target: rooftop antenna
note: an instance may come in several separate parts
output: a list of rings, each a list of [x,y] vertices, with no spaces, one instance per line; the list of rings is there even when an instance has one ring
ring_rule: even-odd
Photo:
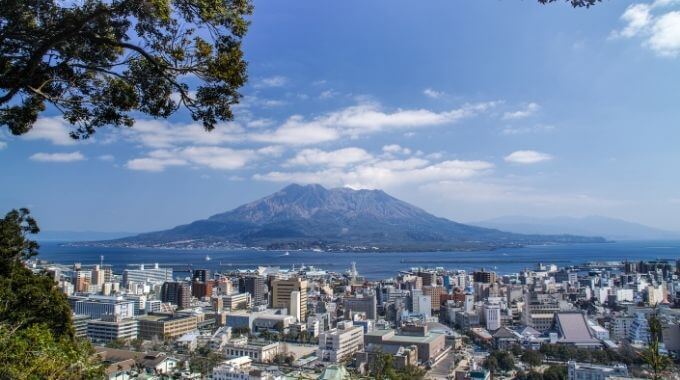
[[[103,257],[103,255],[100,255],[100,268],[104,267],[103,266],[104,255]]]

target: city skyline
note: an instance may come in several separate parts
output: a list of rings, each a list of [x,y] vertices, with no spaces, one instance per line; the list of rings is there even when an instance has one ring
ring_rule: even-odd
[[[207,134],[183,112],[167,120],[139,117],[131,130],[100,129],[90,141],[78,142],[68,139],[68,127],[53,109],[43,114],[33,131],[19,138],[0,133],[0,155],[7,163],[0,170],[7,182],[0,197],[2,208],[30,207],[44,230],[146,231],[166,228],[219,213],[273,192],[290,183],[319,183],[328,187],[378,188],[442,217],[467,223],[504,215],[555,216],[606,215],[671,230],[680,230],[680,222],[674,217],[680,209],[679,178],[674,177],[680,113],[673,100],[680,47],[680,34],[672,27],[680,19],[679,2],[670,0],[606,2],[590,9],[573,9],[566,4],[540,5],[534,2],[450,3],[442,1],[408,7],[406,2],[374,3],[258,3],[244,45],[250,76],[234,121]]]

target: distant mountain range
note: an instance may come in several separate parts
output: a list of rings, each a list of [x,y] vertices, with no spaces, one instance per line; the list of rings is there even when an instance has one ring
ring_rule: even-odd
[[[69,231],[49,230],[47,231],[41,231],[37,236],[37,241],[94,241],[116,239],[133,235],[133,232],[112,232],[90,231]]]
[[[505,216],[471,224],[483,227],[499,229],[516,233],[529,234],[547,234],[562,233],[578,235],[590,235],[601,236],[610,240],[667,240],[680,239],[680,232],[667,231],[628,221],[598,216],[576,217],[561,217],[541,218],[522,216]]]
[[[428,251],[433,250],[488,249],[535,244],[560,243],[605,242],[604,238],[556,234],[546,235],[510,233],[492,229],[466,225],[432,215],[419,208],[397,199],[379,190],[355,190],[347,188],[327,189],[319,185],[308,185],[304,186],[293,184],[273,194],[224,213],[167,230],[142,234],[120,239],[97,242],[96,244],[110,246],[194,248],[225,247],[256,247],[267,249],[373,250],[401,250]]]

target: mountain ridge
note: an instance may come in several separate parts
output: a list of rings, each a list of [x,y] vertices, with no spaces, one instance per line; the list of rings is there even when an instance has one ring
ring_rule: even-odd
[[[416,251],[468,249],[489,249],[533,244],[587,242],[604,242],[604,238],[565,235],[561,234],[548,236],[514,234],[492,229],[471,226],[432,215],[422,209],[393,197],[381,190],[355,190],[347,188],[327,189],[320,185],[302,185],[292,184],[272,194],[222,213],[166,230],[147,233],[126,238],[101,242],[110,245],[198,248],[241,246],[268,249],[374,250],[412,250]]]
[[[665,240],[680,239],[680,232],[664,230],[639,223],[613,218],[595,215],[580,217],[563,216],[547,217],[531,217],[518,215],[503,216],[481,221],[468,223],[479,227],[502,229],[510,232],[536,234],[549,234],[556,231],[577,235],[589,230],[595,235],[614,240]]]

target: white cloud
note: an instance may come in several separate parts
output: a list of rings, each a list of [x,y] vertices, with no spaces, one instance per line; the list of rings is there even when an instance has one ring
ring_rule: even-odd
[[[335,91],[331,89],[330,90],[326,90],[320,93],[319,98],[323,100],[328,99],[335,97],[338,93]]]
[[[440,91],[435,90],[431,88],[427,88],[423,90],[423,94],[426,96],[430,98],[436,99],[441,97],[446,94],[445,93]]]
[[[339,139],[340,135],[337,130],[324,125],[322,123],[308,122],[300,115],[290,117],[282,126],[274,130],[261,133],[254,133],[248,136],[252,141],[291,145],[311,145]]]
[[[514,135],[520,135],[536,133],[547,133],[556,129],[553,125],[548,125],[538,124],[540,125],[528,126],[517,127],[507,126],[501,130],[501,134],[509,136]]]
[[[264,174],[257,174],[252,177],[257,180],[277,182],[319,183],[331,186],[348,186],[354,188],[389,188],[412,184],[420,184],[445,180],[460,180],[485,174],[493,169],[494,165],[484,161],[472,161],[452,160],[433,163],[421,158],[409,158],[402,160],[383,160],[375,159],[365,163],[359,163],[345,167],[329,167],[314,171],[294,171],[290,172],[274,171]]]
[[[56,145],[75,145],[78,141],[70,137],[69,133],[71,130],[70,125],[60,117],[44,117],[38,119],[32,128],[29,132],[20,137],[27,140],[47,140]]]
[[[620,30],[614,30],[609,36],[613,38],[626,38],[641,37],[643,41],[642,45],[649,48],[660,56],[676,57],[680,52],[680,11],[664,9],[680,4],[679,0],[658,0],[651,3],[640,3],[629,5],[621,16],[621,20],[626,23],[626,26]]]
[[[519,164],[531,164],[538,163],[550,160],[553,158],[551,155],[544,153],[531,150],[520,150],[511,153],[503,158],[507,162]]]
[[[411,153],[411,149],[403,147],[397,144],[389,144],[391,145],[386,145],[382,147],[383,152],[390,154],[403,154],[407,155]]]
[[[519,119],[526,118],[533,115],[539,110],[540,106],[536,103],[531,102],[527,104],[524,108],[513,112],[505,112],[502,117],[505,120],[514,120]]]
[[[105,154],[97,157],[99,160],[104,161],[112,161],[116,158],[113,155],[109,154]]]
[[[3,141],[0,141],[0,150],[5,149],[7,147],[7,143]]]
[[[189,164],[193,164],[200,167],[206,167],[219,170],[234,170],[243,168],[246,164],[253,160],[257,157],[257,153],[252,150],[237,150],[228,148],[209,146],[192,146],[179,149],[168,150],[164,149],[155,150],[148,153],[147,157],[136,158],[127,162],[126,167],[132,170],[137,170],[159,172],[164,170],[168,167],[175,166],[184,166]]]
[[[288,78],[281,76],[273,76],[271,77],[262,78],[256,82],[254,86],[258,88],[282,87],[288,83]]]
[[[30,156],[29,158],[34,161],[46,162],[50,162],[65,163],[70,162],[81,161],[87,159],[78,151],[74,152],[66,153],[36,153]]]
[[[145,146],[153,148],[168,148],[173,146],[186,144],[199,145],[218,145],[240,141],[242,138],[243,128],[234,123],[222,124],[218,125],[214,130],[208,132],[199,124],[190,124],[186,125],[174,124],[159,120],[138,120],[133,128],[124,131],[127,135],[140,142]]]
[[[680,11],[674,11],[665,14],[659,17],[651,28],[652,33],[647,42],[648,42],[649,47],[660,55],[667,56],[676,56],[680,51]]]
[[[362,148],[351,147],[330,151],[325,151],[317,149],[305,149],[297,153],[294,157],[287,161],[288,166],[319,166],[340,167],[344,167],[350,164],[369,161],[374,157]]]

